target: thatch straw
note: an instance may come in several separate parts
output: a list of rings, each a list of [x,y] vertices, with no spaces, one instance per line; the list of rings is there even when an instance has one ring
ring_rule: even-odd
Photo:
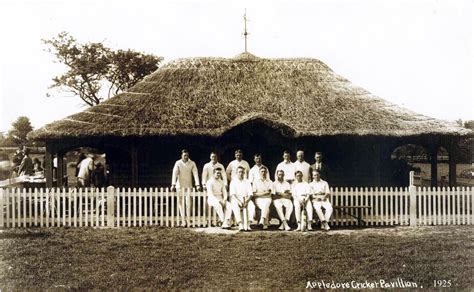
[[[249,54],[243,54],[231,59],[217,58],[189,58],[172,61],[148,76],[129,90],[85,111],[47,125],[31,134],[31,138],[41,140],[67,137],[86,137],[108,135],[114,136],[197,135],[219,136],[237,125],[258,118],[274,128],[285,127],[292,136],[347,135],[407,136],[427,134],[456,135],[467,135],[472,132],[452,123],[435,119],[418,114],[390,103],[373,95],[333,72],[327,65],[316,59],[261,59]]]

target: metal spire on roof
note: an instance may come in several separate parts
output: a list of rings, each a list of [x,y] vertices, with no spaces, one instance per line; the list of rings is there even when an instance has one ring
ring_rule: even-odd
[[[247,22],[248,20],[246,16],[246,8],[245,10],[244,15],[243,19],[244,17],[244,33],[243,33],[245,41],[245,53],[247,53],[247,37],[249,34],[247,31]]]

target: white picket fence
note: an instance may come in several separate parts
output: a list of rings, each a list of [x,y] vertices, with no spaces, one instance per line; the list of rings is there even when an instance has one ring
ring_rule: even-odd
[[[192,190],[176,193],[163,188],[145,189],[129,189],[109,187],[104,189],[0,189],[0,228],[67,226],[79,227],[84,226],[104,227],[163,226],[207,227],[216,225],[217,221],[216,211],[209,207],[206,194]],[[333,205],[336,209],[330,223],[333,226],[352,226],[358,224],[358,220],[346,213],[353,213],[358,209],[350,208],[356,206],[369,206],[361,210],[359,215],[368,226],[409,225],[472,225],[474,220],[473,187],[443,188],[418,188],[413,186],[408,188],[333,188],[331,198]],[[178,210],[185,210],[185,196],[190,202],[189,209],[183,213]]]

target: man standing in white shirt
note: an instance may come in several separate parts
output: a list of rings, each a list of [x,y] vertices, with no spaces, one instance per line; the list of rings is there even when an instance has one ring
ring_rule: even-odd
[[[210,162],[206,163],[203,167],[202,175],[201,180],[202,178],[202,185],[205,191],[206,189],[206,185],[208,181],[209,180],[213,178],[214,169],[219,168],[224,171],[224,166],[220,163],[218,161],[217,155],[215,152],[211,152],[210,157]],[[227,184],[227,176],[223,176],[222,179],[226,186]]]
[[[222,178],[222,172],[223,168],[218,167],[213,169],[213,177],[207,181],[208,204],[214,208],[219,218],[219,221],[223,223],[221,227],[225,229],[229,228],[229,221],[231,214],[232,210],[229,202],[228,201],[228,194],[226,189],[226,185]]]
[[[302,171],[296,171],[295,175],[296,179],[292,187],[292,191],[293,201],[295,209],[295,215],[297,222],[298,226],[296,231],[304,231],[303,229],[304,223],[306,223],[308,230],[312,230],[311,224],[312,218],[312,211],[313,209],[310,198],[310,188],[308,183],[302,180]],[[307,217],[306,222],[302,222],[301,209],[302,207],[305,208]]]
[[[235,160],[231,161],[229,164],[226,169],[227,179],[229,181],[233,180],[232,179],[237,177],[237,168],[241,166],[244,170],[244,178],[248,178],[250,167],[247,161],[243,160],[243,155],[242,150],[238,149],[235,152]]]
[[[184,191],[192,189],[193,185],[193,177],[198,191],[201,191],[201,187],[199,183],[198,171],[195,162],[189,159],[189,152],[186,150],[181,150],[181,159],[175,162],[173,169],[172,175],[171,190],[173,192],[178,191],[178,193],[182,192],[182,196],[178,195],[178,208],[179,212],[182,217],[186,218],[187,224],[190,227],[189,217],[191,209],[191,204],[190,193]],[[184,204],[184,210],[183,207],[183,203],[182,199],[183,195],[185,197]],[[185,226],[184,221],[182,226]]]
[[[285,180],[291,184],[292,184],[295,179],[295,172],[294,165],[291,161],[291,156],[289,152],[290,151],[284,151],[283,156],[283,161],[278,164],[275,173],[275,180],[277,180],[277,174],[278,170],[283,170],[284,172]]]
[[[229,190],[230,200],[232,211],[239,227],[239,231],[247,230],[251,230],[250,225],[248,218],[245,218],[243,223],[242,220],[242,216],[249,215],[249,208],[256,208],[251,200],[253,195],[251,183],[245,178],[245,171],[244,167],[240,166],[237,169],[237,175],[235,179],[231,180]]]
[[[253,184],[255,180],[259,179],[260,177],[260,168],[265,165],[262,164],[262,159],[261,154],[258,154],[258,153],[254,155],[254,159],[255,165],[250,169],[249,174],[249,181]]]
[[[321,179],[319,170],[312,170],[313,181],[309,184],[312,200],[312,204],[321,222],[321,229],[328,231],[330,228],[328,222],[329,221],[333,211],[332,205],[329,199],[330,195],[330,190],[329,186],[327,182]],[[323,213],[322,208],[324,207],[325,213]]]
[[[85,158],[81,161],[78,168],[79,168],[77,179],[78,187],[90,187],[91,185],[91,174],[94,168],[94,164],[93,155],[91,154],[87,154]]]
[[[311,176],[310,169],[311,168],[310,164],[305,161],[304,158],[304,151],[302,150],[298,150],[296,155],[297,159],[293,164],[294,164],[294,170],[296,171],[298,170],[302,172],[303,176],[303,181],[310,183],[310,177]]]
[[[273,184],[274,195],[273,196],[273,204],[276,209],[281,222],[279,229],[288,231],[291,229],[288,224],[290,218],[293,211],[293,205],[291,199],[292,198],[291,193],[291,187],[289,183],[284,180],[284,174],[283,170],[277,170],[277,180]],[[283,212],[283,207],[285,208],[285,212]]]
[[[267,178],[268,170],[265,166],[260,166],[260,178],[253,182],[253,196],[255,204],[261,211],[261,216],[259,224],[263,225],[264,230],[268,229],[268,220],[270,209],[269,209],[272,201],[271,197],[273,192],[273,184],[271,180]]]

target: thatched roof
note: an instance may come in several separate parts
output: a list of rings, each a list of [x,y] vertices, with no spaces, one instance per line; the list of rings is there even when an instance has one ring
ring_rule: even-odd
[[[47,125],[31,134],[31,138],[40,140],[66,137],[121,136],[198,135],[218,136],[245,122],[258,119],[275,128],[285,128],[291,136],[356,135],[407,136],[424,134],[465,135],[471,132],[452,123],[421,115],[388,102],[351,83],[346,79],[336,74],[324,63],[315,59],[263,59],[245,53],[233,58],[190,58],[174,60],[155,71],[129,90],[84,111]]]

